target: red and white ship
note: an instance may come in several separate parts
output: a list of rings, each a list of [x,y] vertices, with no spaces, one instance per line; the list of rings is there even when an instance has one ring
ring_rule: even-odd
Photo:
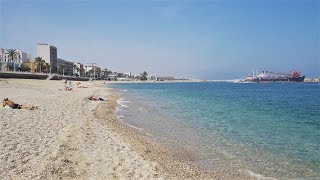
[[[292,71],[289,73],[284,73],[274,72],[265,70],[260,74],[254,75],[254,74],[251,76],[247,76],[245,79],[246,82],[303,82],[305,77],[306,76],[301,76],[301,73],[297,71]]]

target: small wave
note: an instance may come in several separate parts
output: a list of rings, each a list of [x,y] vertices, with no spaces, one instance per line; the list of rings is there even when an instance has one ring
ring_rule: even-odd
[[[124,117],[123,115],[118,115],[117,118],[120,119]]]
[[[129,106],[125,105],[121,104],[122,107],[127,107]]]
[[[129,107],[125,104],[131,102],[129,101],[125,101],[124,98],[120,98],[122,99],[117,100],[117,103],[122,107]]]
[[[143,129],[129,124],[126,124],[126,125],[135,129],[139,129],[137,130],[143,131]]]
[[[131,125],[127,123],[125,123],[127,126],[138,130],[144,133],[148,136],[153,136],[153,134],[148,133],[144,131],[144,129],[137,127],[133,125]]]
[[[121,123],[124,116],[125,115],[121,114],[122,113],[118,111],[122,111],[121,110],[118,106],[115,111],[115,113],[117,117],[117,118]]]
[[[125,92],[128,90],[123,90]]]
[[[266,180],[277,180],[277,179],[270,177],[266,177],[261,175],[248,170],[247,173],[251,176],[259,179]]]
[[[148,136],[152,136],[154,135],[146,132],[145,132]]]

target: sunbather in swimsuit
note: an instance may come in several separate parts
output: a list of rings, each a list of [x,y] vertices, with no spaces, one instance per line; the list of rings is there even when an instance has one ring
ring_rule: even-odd
[[[91,96],[87,99],[95,101],[104,101],[104,99],[100,97],[101,98],[93,97],[95,96]]]
[[[25,106],[15,103],[7,98],[6,97],[3,101],[3,107],[8,106],[12,108],[13,109],[26,109],[31,110],[38,109],[38,107],[36,106]]]
[[[14,103],[11,104],[13,105],[9,106],[13,109],[21,109],[21,105]]]

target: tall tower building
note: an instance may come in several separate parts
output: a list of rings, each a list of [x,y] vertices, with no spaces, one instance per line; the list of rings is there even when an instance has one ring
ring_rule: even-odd
[[[40,43],[38,44],[37,45],[37,57],[40,57],[45,60],[46,63],[50,63],[49,64],[51,68],[51,72],[53,73],[57,73],[57,48],[48,44],[44,43]]]

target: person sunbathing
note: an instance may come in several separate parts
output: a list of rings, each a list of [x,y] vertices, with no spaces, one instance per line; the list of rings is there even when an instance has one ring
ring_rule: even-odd
[[[104,99],[100,97],[99,98],[92,96],[91,96],[87,99],[94,101],[104,101]]]
[[[3,101],[3,107],[6,107],[7,106],[13,109],[26,109],[31,110],[38,109],[38,107],[36,106],[26,106],[15,103],[11,100],[10,100],[7,98],[6,97]]]
[[[70,86],[65,86],[64,89],[66,91],[72,91],[73,88]]]

